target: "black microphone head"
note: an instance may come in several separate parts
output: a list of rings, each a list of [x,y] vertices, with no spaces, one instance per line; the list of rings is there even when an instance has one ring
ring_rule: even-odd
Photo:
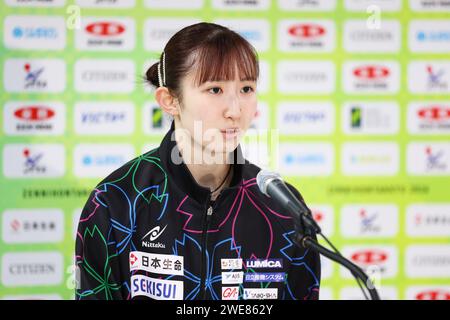
[[[260,170],[256,177],[257,183],[258,186],[261,192],[267,196],[270,197],[267,193],[267,187],[270,182],[274,180],[281,180],[281,176],[277,173],[266,170]]]

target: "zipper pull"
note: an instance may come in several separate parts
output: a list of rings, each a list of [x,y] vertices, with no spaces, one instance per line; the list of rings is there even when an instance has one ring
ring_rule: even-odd
[[[207,209],[207,214],[209,218],[213,213],[213,209],[212,206],[209,206],[208,211]]]

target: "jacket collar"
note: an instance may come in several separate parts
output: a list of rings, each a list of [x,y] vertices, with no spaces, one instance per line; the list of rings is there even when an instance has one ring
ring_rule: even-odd
[[[204,203],[210,199],[210,189],[200,186],[196,181],[182,159],[181,154],[177,146],[174,133],[175,127],[174,121],[172,121],[171,127],[164,137],[159,148],[160,158],[163,165],[167,171],[169,177],[181,190],[200,203]],[[233,169],[233,177],[231,181],[230,186],[222,190],[222,194],[239,187],[242,183],[244,165],[249,163],[246,159],[244,159],[240,145],[237,146],[232,155],[235,159],[232,163]],[[175,155],[176,162],[173,161],[171,155]]]

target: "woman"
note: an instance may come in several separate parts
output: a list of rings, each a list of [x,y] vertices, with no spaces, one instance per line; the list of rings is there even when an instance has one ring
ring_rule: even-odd
[[[224,27],[209,23],[199,23],[182,29],[170,39],[161,55],[159,62],[150,67],[146,74],[148,81],[156,88],[155,97],[162,110],[173,117],[172,125],[159,147],[129,162],[114,172],[98,185],[87,202],[80,219],[76,245],[76,256],[78,276],[77,299],[122,299],[141,298],[164,299],[318,299],[321,262],[316,254],[293,245],[294,224],[288,213],[260,192],[256,184],[256,175],[261,169],[243,159],[239,143],[255,116],[257,103],[256,86],[259,71],[256,52],[250,44],[238,34]],[[300,195],[293,187],[289,186],[300,199]]]

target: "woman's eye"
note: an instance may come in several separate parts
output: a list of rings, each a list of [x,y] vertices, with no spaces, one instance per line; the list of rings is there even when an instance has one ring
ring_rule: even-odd
[[[217,94],[221,92],[221,88],[217,87],[216,87],[209,89],[209,92],[215,94]]]
[[[242,92],[246,93],[250,93],[250,92],[254,91],[252,87],[250,86],[246,86],[242,88]]]

